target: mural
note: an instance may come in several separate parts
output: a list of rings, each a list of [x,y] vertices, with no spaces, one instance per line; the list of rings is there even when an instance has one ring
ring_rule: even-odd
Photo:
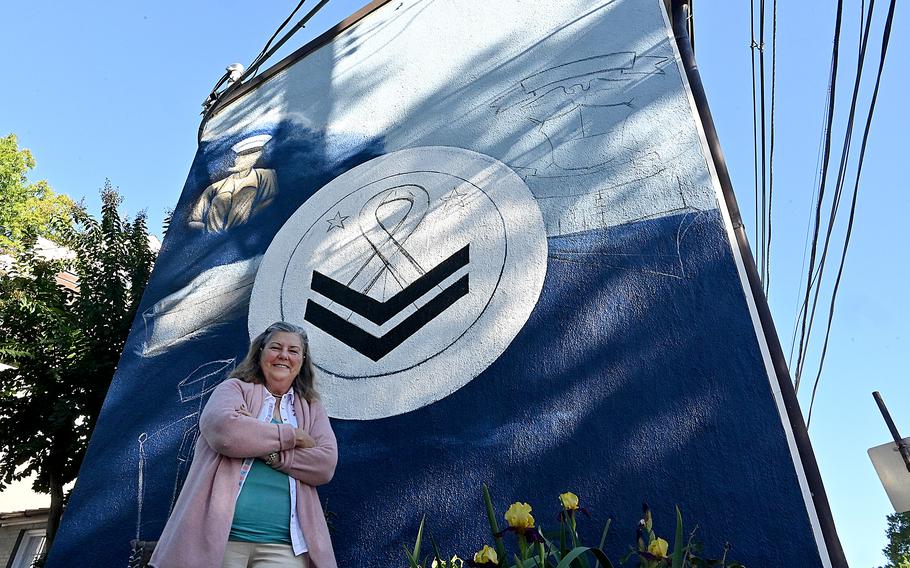
[[[246,223],[253,214],[265,208],[272,201],[277,190],[274,170],[254,167],[262,154],[262,148],[272,138],[267,133],[244,139],[233,146],[232,150],[235,154],[233,166],[229,170],[229,175],[217,181],[204,190],[190,213],[189,227],[212,232],[225,231],[235,226]]]
[[[547,242],[541,214],[533,197],[521,178],[499,161],[467,150],[443,147],[420,147],[393,152],[373,159],[336,178],[298,209],[275,236],[257,273],[250,306],[249,327],[251,337],[278,319],[306,324],[320,371],[320,390],[332,418],[375,419],[411,411],[443,398],[477,376],[500,356],[525,323],[537,301],[546,274]]]
[[[679,504],[710,549],[731,541],[737,559],[751,566],[831,566],[821,532],[714,170],[661,0],[577,0],[529,5],[522,1],[408,0],[376,4],[364,18],[225,106],[208,122],[50,557],[50,566],[125,566],[131,540],[157,540],[183,481],[206,397],[244,353],[250,337],[278,319],[307,327],[322,395],[338,438],[340,459],[335,479],[320,491],[334,515],[336,553],[341,566],[401,566],[401,544],[412,540],[423,512],[435,537],[466,555],[486,541],[480,484],[490,484],[497,508],[529,500],[538,516],[556,515],[558,493],[575,491],[599,522],[580,528],[594,540],[607,516],[615,519],[606,547],[619,554],[633,538],[641,502],[648,500],[668,535]]]

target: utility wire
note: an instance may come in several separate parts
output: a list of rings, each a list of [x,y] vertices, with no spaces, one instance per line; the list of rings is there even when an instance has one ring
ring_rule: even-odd
[[[766,126],[767,122],[766,117],[765,60],[764,54],[765,36],[765,0],[759,0],[759,35],[760,39],[759,50],[759,70],[761,131],[761,142],[760,146],[761,162],[761,270],[761,278],[766,296],[768,291],[767,284],[768,277],[767,270],[767,215],[766,166],[767,162],[766,155]]]
[[[250,65],[249,68],[258,68],[258,65],[264,60],[269,49],[272,43],[278,35],[287,25],[307,0],[300,0],[296,6],[288,16],[276,30],[266,43],[263,48]]]
[[[865,56],[871,24],[872,11],[874,7],[874,0],[870,0],[869,9],[869,14],[858,52],[856,73],[852,92],[850,109],[848,115],[834,190],[822,251],[818,264],[816,282],[813,298],[809,311],[809,322],[807,332],[807,346],[811,337],[818,306],[829,250],[843,192],[848,164],[856,113],[857,104],[864,66]]]
[[[866,119],[854,184],[850,214],[849,218],[837,276],[833,290],[830,304],[825,337],[818,370],[812,390],[807,421],[807,428],[810,423],[817,390],[820,380],[827,353],[836,300],[850,242],[855,219],[860,179],[872,121],[883,74],[883,70],[892,29],[896,0],[891,0],[883,32],[879,64],[875,84]],[[870,0],[869,14],[866,23],[866,29],[864,41],[868,38],[868,31],[872,18],[872,5],[875,0]]]
[[[311,9],[289,30],[273,45],[272,44],[275,39],[299,10],[304,2],[301,0],[291,13],[272,35],[262,50],[256,57],[247,69],[235,79],[229,80],[231,74],[230,70],[218,81],[204,104],[203,116],[198,131],[198,138],[201,140],[203,130],[206,123],[225,98],[247,80],[256,75],[262,64],[273,56],[295,33],[304,28],[306,24],[329,0],[321,0]],[[222,90],[218,91],[224,83],[228,85]]]
[[[809,273],[802,309],[800,339],[798,352],[796,378],[794,388],[798,394],[800,384],[805,353],[807,317],[806,312],[814,282],[812,275],[816,261],[818,237],[821,220],[821,211],[824,197],[828,166],[830,159],[831,141],[833,118],[836,99],[836,92],[840,38],[843,12],[843,0],[838,0],[835,25],[834,44],[833,42],[831,74],[829,81],[829,103],[826,124],[825,142],[821,177],[815,211],[815,221],[813,227],[812,245],[810,250]]]
[[[806,264],[809,248],[809,237],[812,230],[811,217],[817,195],[824,143],[826,133],[825,122],[826,109],[829,104],[831,93],[829,88],[826,92],[826,98],[821,115],[821,127],[819,131],[815,169],[815,178],[813,182],[813,192],[809,202],[809,207],[806,217],[811,220],[806,225],[802,260],[800,270],[800,280],[797,287],[796,302],[794,309],[795,316],[791,338],[791,344],[788,357],[788,368],[793,368],[793,357],[796,345],[796,340],[800,327],[801,314],[803,309],[800,300],[802,296],[801,292],[804,280],[807,276]]]
[[[776,50],[777,28],[777,0],[773,0],[772,9],[772,57],[771,90],[770,133],[770,140],[768,174],[768,223],[765,259],[767,266],[766,272],[765,293],[767,298],[770,293],[771,269],[772,231],[773,209],[774,154],[775,138],[775,113],[776,91]]]
[[[260,59],[250,66],[241,81],[256,74],[259,67],[284,45],[297,31],[304,28],[306,23],[330,0],[320,0],[309,12],[302,17],[300,21],[296,24],[283,36],[282,36],[274,46],[264,50],[264,53]]]
[[[756,263],[761,267],[761,251],[763,250],[759,238],[760,225],[759,221],[760,217],[759,206],[759,184],[758,145],[758,107],[756,93],[757,88],[756,80],[755,50],[758,46],[755,36],[755,7],[754,0],[750,0],[751,41],[750,48],[750,54],[752,73],[752,96],[753,130],[754,176],[754,222],[753,229],[754,233],[753,248],[756,259]]]

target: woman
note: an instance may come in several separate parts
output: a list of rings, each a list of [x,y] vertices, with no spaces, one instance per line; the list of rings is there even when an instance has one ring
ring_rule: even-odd
[[[158,568],[337,568],[324,515],[315,487],[331,480],[337,461],[337,443],[328,418],[314,388],[314,370],[304,329],[278,321],[254,339],[244,360],[213,392],[200,417],[200,434],[190,471],[149,565]]]

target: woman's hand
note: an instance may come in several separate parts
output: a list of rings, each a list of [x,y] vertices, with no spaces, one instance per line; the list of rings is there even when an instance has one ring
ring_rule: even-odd
[[[312,448],[316,446],[315,440],[301,428],[297,428],[295,431],[295,447],[302,448]]]
[[[295,430],[295,447],[302,448],[312,448],[316,446],[316,441],[300,427]],[[252,417],[252,414],[244,408],[242,407],[236,410],[239,414]],[[264,456],[259,459],[264,461],[268,461],[268,456]],[[271,464],[274,467],[278,464]]]

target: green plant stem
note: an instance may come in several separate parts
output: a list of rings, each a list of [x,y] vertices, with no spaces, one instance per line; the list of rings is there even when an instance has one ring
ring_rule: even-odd
[[[560,515],[560,539],[559,546],[560,556],[564,556],[567,552],[566,545],[566,528],[565,515]]]
[[[483,484],[482,489],[487,515],[494,541],[494,544],[498,557],[503,564],[507,562],[507,558],[503,540],[499,534],[499,529],[492,503],[491,497],[487,485]]]
[[[603,549],[607,535],[609,531],[612,522],[612,518],[608,518],[604,528],[598,548],[599,550]],[[599,558],[595,564],[595,568],[599,568],[600,564]]]

